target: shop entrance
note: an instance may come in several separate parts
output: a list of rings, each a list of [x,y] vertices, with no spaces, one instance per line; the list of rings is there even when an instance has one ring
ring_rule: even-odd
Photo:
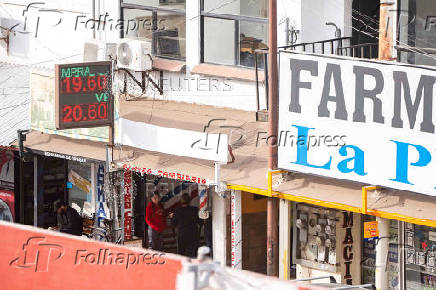
[[[179,230],[178,225],[172,223],[171,214],[175,214],[182,205],[182,195],[187,194],[190,200],[189,205],[195,208],[198,218],[198,212],[200,209],[199,184],[148,174],[142,175],[138,173],[132,173],[132,197],[132,219],[131,238],[125,239],[125,244],[134,243],[135,240],[142,240],[142,246],[148,248],[152,248],[152,238],[149,224],[146,221],[147,211],[147,207],[152,201],[152,196],[157,193],[160,199],[159,203],[163,210],[165,227],[161,233],[162,243],[162,251],[168,253],[179,253],[181,249],[178,240]],[[212,222],[211,211],[209,211],[209,219],[198,219],[198,236],[193,236],[190,241],[194,244],[196,248],[204,245],[208,246],[212,249],[212,237],[211,226]],[[210,206],[209,201],[201,207]],[[130,236],[125,234],[125,238]]]

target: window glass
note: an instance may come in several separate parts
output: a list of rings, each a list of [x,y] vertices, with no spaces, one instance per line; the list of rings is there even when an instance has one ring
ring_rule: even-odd
[[[268,34],[267,24],[245,21],[239,21],[205,17],[204,20],[204,62],[228,65],[238,65],[248,67],[255,67],[254,53],[256,49],[263,49],[267,48]],[[258,54],[258,66],[263,68],[263,56]]]
[[[268,17],[268,0],[238,0],[230,2],[226,0],[204,0],[204,12],[210,13],[221,14],[227,14],[248,16],[266,18]]]
[[[68,181],[73,185],[69,190],[69,203],[72,207],[73,203],[77,205],[82,209],[85,202],[91,203],[91,196],[92,192],[91,183],[91,168],[90,164],[84,164],[73,162],[68,162]]]
[[[216,63],[228,65],[236,65],[236,58],[235,53],[237,45],[235,38],[235,21],[231,20],[227,20],[211,18],[206,17],[204,20],[204,61],[211,63]]]
[[[123,3],[133,4],[147,6],[160,7],[164,8],[179,9],[185,9],[185,6],[186,0],[123,0]]]
[[[239,38],[240,46],[240,66],[253,67],[255,66],[254,59],[254,51],[257,49],[267,49],[268,39],[268,26],[267,24],[247,22],[248,21],[240,21],[240,40]],[[258,55],[258,63],[259,67],[263,67],[263,60],[262,55]]]
[[[409,47],[417,48],[418,52],[426,48],[432,49],[436,51],[436,6],[434,0],[401,0],[398,17],[399,39],[399,45]],[[405,52],[403,50],[400,54],[400,61],[410,63],[421,65],[436,65],[436,52],[432,54]]]
[[[126,38],[137,39],[145,41],[150,41],[153,43],[155,55],[160,56],[181,59],[185,59],[186,53],[186,34],[185,15],[166,11],[157,11],[157,14],[153,15],[152,11],[136,9],[124,9],[124,21],[126,26],[124,36]]]
[[[406,223],[404,236],[405,242],[404,248],[405,252],[405,269],[406,289],[435,289],[436,285],[435,248],[436,250],[436,229],[430,227],[411,224]]]

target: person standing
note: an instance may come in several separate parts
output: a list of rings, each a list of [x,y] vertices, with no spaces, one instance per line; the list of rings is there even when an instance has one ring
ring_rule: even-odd
[[[183,194],[181,198],[181,207],[177,208],[174,213],[170,214],[172,224],[177,227],[177,249],[178,254],[193,258],[196,257],[197,247],[198,249],[199,231],[199,225],[200,221],[198,215],[198,208],[189,205],[191,200],[189,194]]]
[[[83,223],[82,218],[77,211],[68,205],[59,200],[54,202],[54,209],[57,214],[57,224],[58,224],[57,228],[60,232],[67,233],[78,236],[81,236],[83,231]]]
[[[163,243],[162,234],[163,231],[166,227],[166,222],[163,208],[160,203],[160,196],[156,191],[152,196],[151,200],[148,204],[146,210],[146,222],[148,225],[148,231],[149,241],[151,241],[151,247],[153,250],[162,251],[163,247]]]

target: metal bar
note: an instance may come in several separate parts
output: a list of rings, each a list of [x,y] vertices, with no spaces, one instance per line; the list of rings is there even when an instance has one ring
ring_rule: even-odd
[[[33,217],[33,223],[34,227],[37,227],[38,225],[37,221],[38,219],[38,197],[39,193],[38,186],[38,158],[35,154],[34,156],[34,161],[33,159],[34,165],[34,190],[33,188],[34,194],[34,198]]]
[[[235,65],[240,65],[240,38],[239,31],[240,29],[238,20],[235,20],[234,23],[235,27],[234,32],[235,53]]]
[[[277,0],[271,0],[269,3],[269,54],[270,58],[269,63],[269,104],[270,104],[268,121],[269,125],[268,136],[277,136],[278,99],[277,90],[278,83],[277,46]],[[267,203],[267,275],[272,276],[278,276],[278,241],[277,222],[278,200],[272,197],[269,197]],[[273,170],[277,168],[277,148],[271,141],[269,145],[268,167],[269,171]],[[269,184],[269,190],[272,190],[272,184]]]
[[[405,242],[405,238],[404,234],[405,222],[401,221],[398,221],[398,240],[399,244],[398,253],[399,254],[398,259],[399,271],[398,275],[399,279],[399,289],[405,289],[405,246],[404,248]]]
[[[315,43],[312,43],[312,52],[315,53]]]
[[[367,214],[367,189],[366,187],[362,187],[362,214]]]
[[[330,44],[330,48],[331,54],[334,54],[334,41],[331,41]]]
[[[264,18],[248,16],[239,15],[225,14],[217,14],[205,12],[201,12],[201,16],[219,19],[230,20],[234,20],[252,22],[259,23],[263,23],[267,24],[268,23],[268,19]]]
[[[154,6],[142,5],[126,3],[121,3],[120,7],[122,8],[129,9],[147,10],[152,11],[156,11],[169,12],[177,14],[185,15],[186,14],[185,10],[169,8],[155,7]]]
[[[336,281],[334,277],[335,276],[322,276],[318,277],[314,277],[298,279],[293,280],[291,281],[297,282],[310,281],[324,279],[330,279],[330,283],[336,283]]]
[[[260,109],[260,102],[259,97],[260,99],[259,86],[258,68],[258,63],[257,56],[258,58],[258,54],[255,50],[254,54],[254,58],[255,72],[256,90],[256,99],[257,111],[261,110]]]
[[[322,50],[322,54],[326,53],[325,52],[325,43],[322,43],[321,46]]]
[[[269,110],[269,73],[268,69],[269,65],[268,59],[268,55],[266,52],[264,55],[264,69],[265,89],[266,105],[266,109]]]
[[[321,43],[325,43],[333,41],[346,40],[348,40],[352,38],[350,37],[339,37],[341,38],[336,38],[330,39],[319,41],[313,42],[314,43],[316,44]],[[281,49],[286,49],[294,47],[302,46],[304,45],[311,44],[313,43],[311,42],[309,43],[302,43],[290,45],[282,46],[278,47]]]

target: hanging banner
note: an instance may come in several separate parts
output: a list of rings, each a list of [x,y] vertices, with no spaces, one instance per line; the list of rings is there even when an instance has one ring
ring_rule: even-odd
[[[0,220],[10,221],[14,221],[15,217],[14,180],[14,159],[15,153],[11,150],[0,150]]]
[[[325,56],[321,56],[281,51],[280,56],[279,119],[279,133],[277,137],[278,155],[278,164],[280,168],[305,173],[361,182],[365,184],[378,185],[401,190],[406,190],[436,196],[436,182],[432,177],[436,169],[436,161],[432,158],[436,151],[435,138],[435,121],[436,69],[389,63]]]
[[[97,175],[97,215],[96,213],[97,219],[97,227],[100,228],[104,228],[104,224],[103,221],[106,219],[110,219],[109,212],[108,208],[107,207],[105,199],[104,186],[104,166],[105,165],[101,164],[98,166]]]
[[[133,239],[132,238],[132,210],[133,212],[132,203],[132,172],[128,170],[124,170],[124,239],[125,241]]]

